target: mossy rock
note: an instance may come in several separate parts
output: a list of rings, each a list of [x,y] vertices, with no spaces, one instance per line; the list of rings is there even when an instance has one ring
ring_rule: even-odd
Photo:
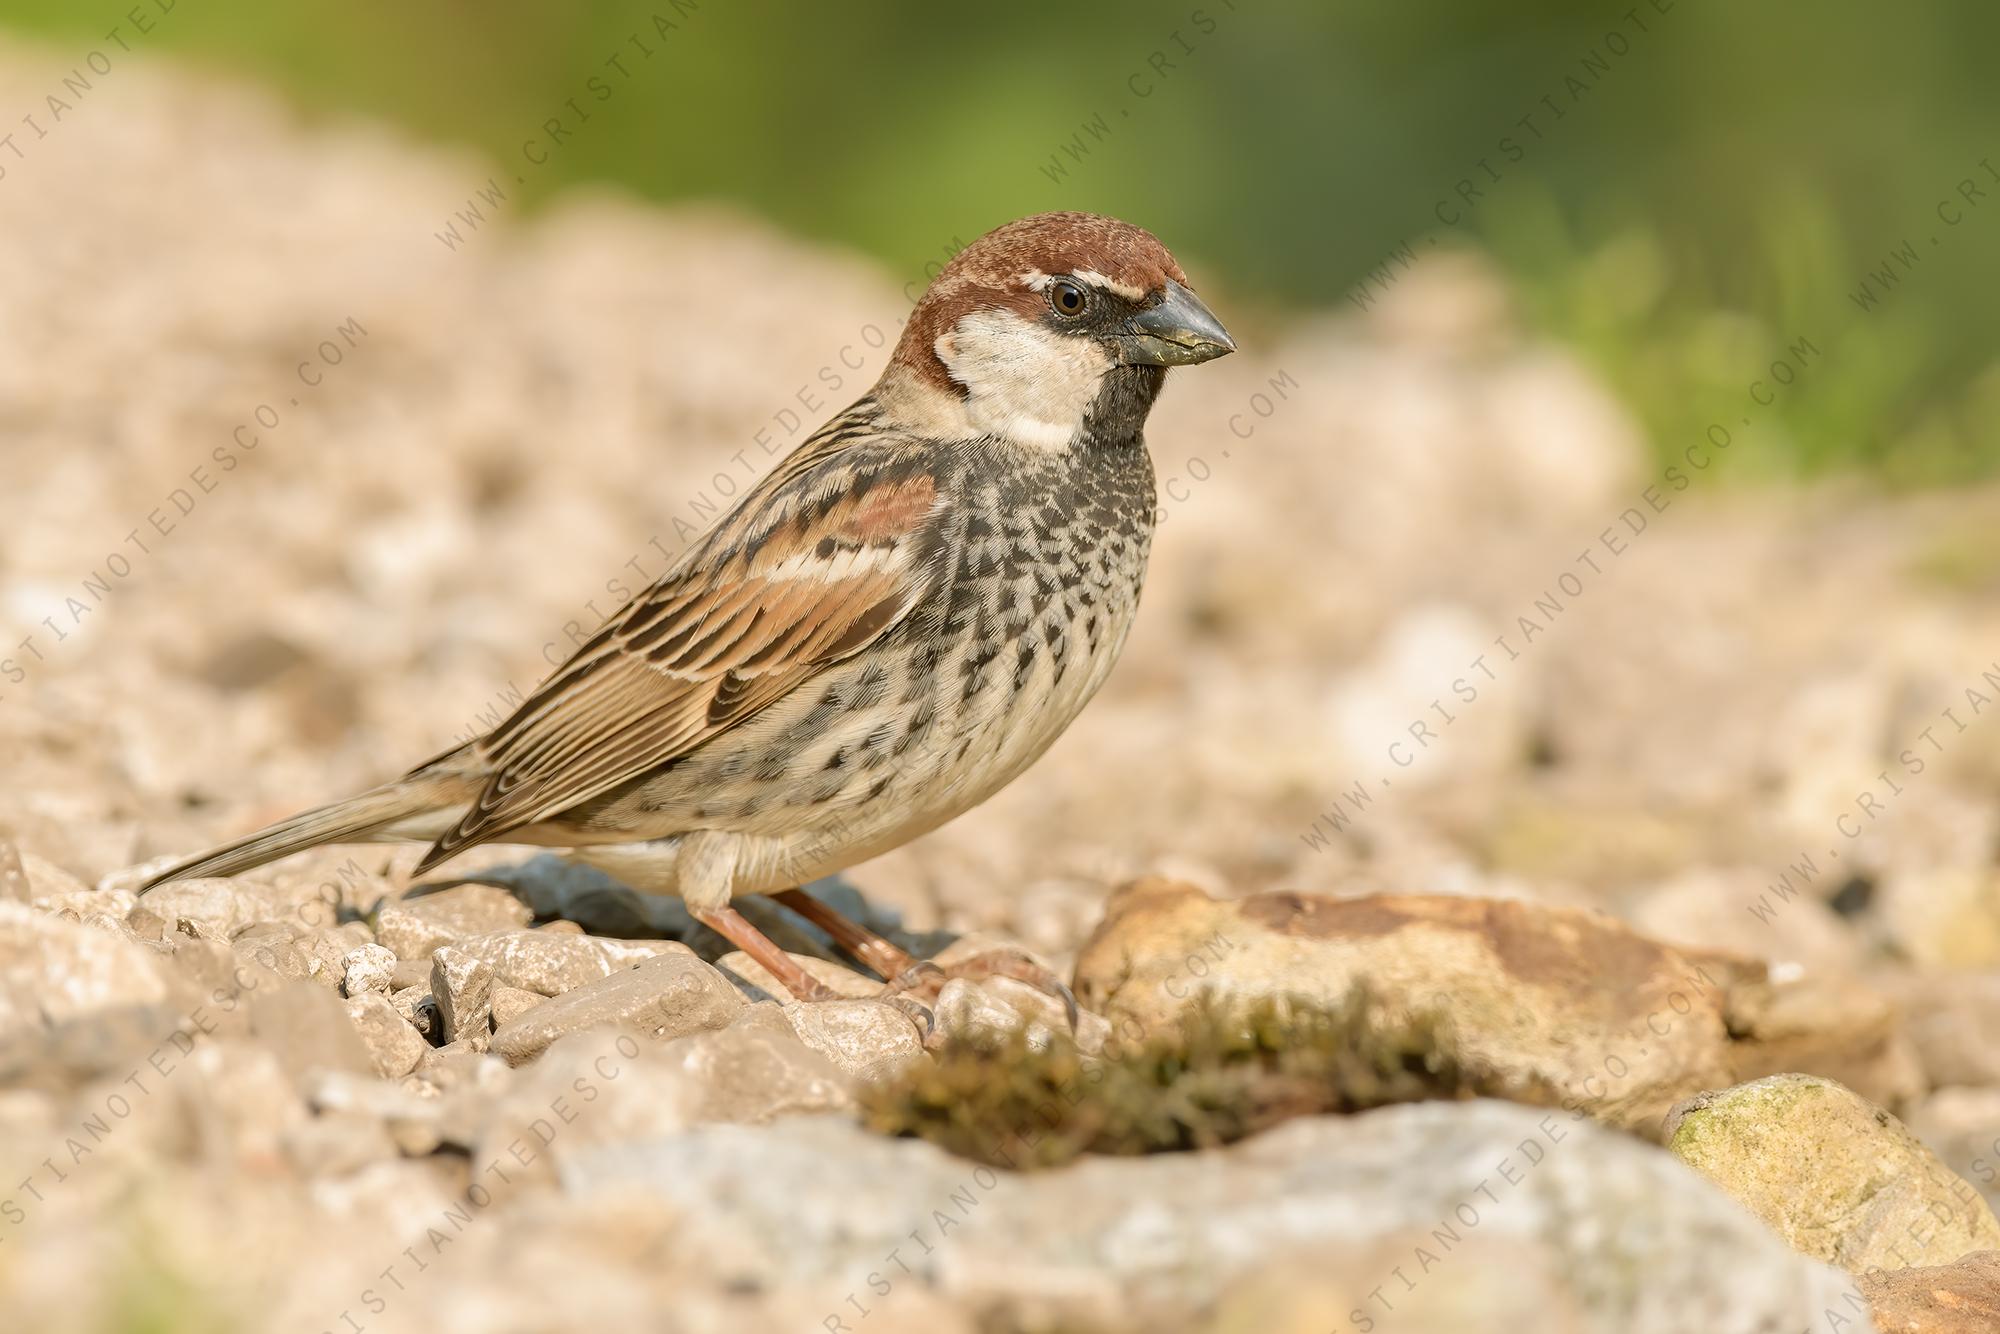
[[[963,1041],[862,1095],[865,1122],[879,1133],[922,1137],[966,1158],[1019,1170],[1057,1166],[1086,1153],[1124,1155],[1207,1149],[1237,1141],[1296,1116],[1357,1111],[1395,1103],[1494,1095],[1552,1106],[1553,1092],[1472,1068],[1458,1056],[1448,1022],[1438,1015],[1393,1020],[1363,991],[1333,1009],[1280,998],[1234,1005],[1210,1000],[1190,1007],[1174,1030],[1107,1046],[1100,1057],[1087,1056],[1067,1039],[1038,1045],[1024,1029]]]
[[[1732,1196],[1803,1253],[1856,1273],[1949,1263],[1970,1252],[2000,1247],[2000,1223],[1974,1188],[1947,1168],[1892,1115],[1830,1079],[1785,1073],[1698,1096],[1676,1108],[1668,1122],[1666,1148]]]

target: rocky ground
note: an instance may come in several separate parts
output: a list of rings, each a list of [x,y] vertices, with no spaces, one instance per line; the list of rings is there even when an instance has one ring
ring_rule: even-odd
[[[734,213],[577,198],[531,220],[505,199],[437,238],[494,170],[133,59],[0,177],[0,416],[6,467],[0,594],[0,1305],[9,1328],[48,1330],[1012,1329],[1794,1331],[1993,1329],[2000,1309],[2000,880],[1995,876],[2000,609],[1994,492],[1898,500],[1846,489],[1678,488],[1575,359],[1528,336],[1490,273],[1466,257],[1426,258],[1368,313],[1265,324],[1205,283],[1246,350],[1171,385],[1152,434],[1166,511],[1140,625],[1105,693],[1038,767],[981,811],[817,890],[929,952],[1015,942],[1075,977],[1091,1054],[1164,1031],[1203,989],[1336,1003],[1358,983],[1391,1012],[1443,1023],[1453,1051],[1519,1095],[1301,1118],[1232,1146],[1018,1173],[862,1127],[855,1093],[982,1033],[1024,1022],[1055,1042],[1052,1009],[1018,986],[952,984],[928,1039],[865,978],[816,962],[853,1000],[783,1005],[677,909],[515,848],[484,849],[413,887],[409,853],[348,848],[136,898],[134,868],[380,780],[487,722],[883,361],[915,278],[798,244]],[[8,86],[59,86],[70,53],[7,53]],[[798,954],[827,954],[810,930],[774,908],[761,917]]]

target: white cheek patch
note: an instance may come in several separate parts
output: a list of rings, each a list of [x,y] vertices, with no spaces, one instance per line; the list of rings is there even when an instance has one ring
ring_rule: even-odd
[[[1099,393],[1104,375],[1112,367],[1109,357],[1089,339],[1061,335],[1030,322],[1010,311],[988,310],[968,313],[936,341],[934,350],[954,381],[966,389],[965,412],[976,430],[1039,448],[1058,448],[1070,444],[1081,431],[1086,410]]]

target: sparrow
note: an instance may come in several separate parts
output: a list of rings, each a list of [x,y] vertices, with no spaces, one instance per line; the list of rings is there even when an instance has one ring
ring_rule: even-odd
[[[1045,969],[1004,951],[938,970],[799,890],[801,885],[902,845],[977,805],[1022,773],[1066,728],[1111,672],[1136,615],[1156,515],[1155,480],[1142,431],[1170,367],[1203,363],[1235,349],[1168,250],[1147,230],[1106,216],[1061,211],[1019,219],[982,236],[946,264],[912,312],[879,382],[790,453],[666,573],[616,612],[496,728],[362,794],[305,812],[174,866],[147,883],[233,875],[310,847],[336,842],[428,842],[415,876],[467,849],[494,840],[551,847],[640,891],[680,896],[691,915],[746,953],[801,1001],[833,994],[731,905],[737,895],[771,894],[904,991],[923,992],[950,976],[1014,975],[1049,986]]]

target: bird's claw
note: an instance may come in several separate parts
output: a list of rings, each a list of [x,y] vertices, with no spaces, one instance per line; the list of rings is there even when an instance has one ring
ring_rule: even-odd
[[[903,1012],[918,1030],[921,1038],[927,1047],[936,1028],[935,1015],[930,1007],[907,995],[891,994],[884,997],[886,1002]]]
[[[1074,1035],[1079,1029],[1080,1010],[1072,990],[1054,972],[1019,950],[1003,949],[972,956],[950,965],[940,965],[929,960],[918,961],[892,981],[885,995],[892,998],[918,994],[934,1002],[947,981],[955,979],[974,981],[995,977],[1008,977],[1025,983],[1062,1003],[1069,1029]]]
[[[929,960],[918,960],[889,982],[888,991],[890,995],[902,995],[914,992],[923,993],[934,999],[950,976],[943,967]]]

